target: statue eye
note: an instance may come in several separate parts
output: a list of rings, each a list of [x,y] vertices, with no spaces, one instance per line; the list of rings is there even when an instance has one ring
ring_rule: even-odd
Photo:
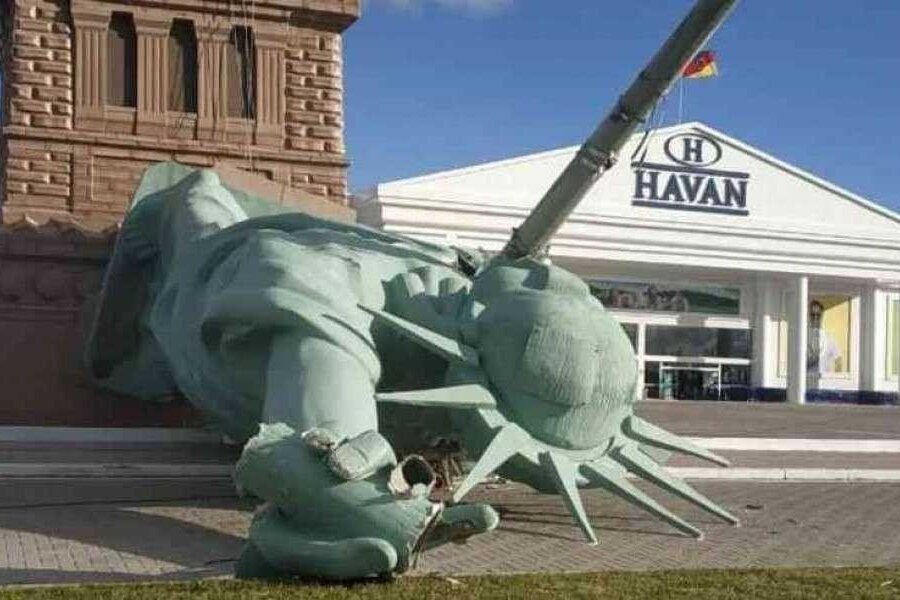
[[[557,328],[538,325],[529,334],[522,360],[521,373],[526,390],[545,401],[567,406],[576,406],[590,403],[599,375],[599,348],[594,341]]]

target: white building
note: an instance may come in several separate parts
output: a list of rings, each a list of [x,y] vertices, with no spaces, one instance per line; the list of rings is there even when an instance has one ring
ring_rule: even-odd
[[[618,164],[601,178],[553,240],[552,261],[583,276],[630,334],[643,370],[646,397],[683,398],[897,403],[900,317],[900,215],[875,204],[698,122],[654,131],[633,158],[642,136],[637,134],[623,149]],[[360,222],[431,241],[498,251],[575,153],[576,146],[380,184],[355,199]]]

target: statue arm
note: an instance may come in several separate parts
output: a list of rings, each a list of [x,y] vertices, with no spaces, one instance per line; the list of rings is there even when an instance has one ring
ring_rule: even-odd
[[[299,332],[286,332],[277,335],[272,339],[267,371],[262,421],[266,423],[284,423],[301,432],[313,429],[327,429],[342,437],[353,437],[369,430],[378,430],[375,403],[375,384],[378,374],[372,374],[349,352],[332,341]]]

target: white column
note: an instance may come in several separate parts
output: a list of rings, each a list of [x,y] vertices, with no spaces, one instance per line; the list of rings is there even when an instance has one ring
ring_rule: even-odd
[[[879,316],[877,296],[877,287],[873,284],[869,284],[864,289],[861,297],[859,366],[860,372],[860,389],[867,391],[876,391],[880,375],[880,364],[883,360],[879,360],[878,327],[878,320]]]
[[[639,383],[635,392],[636,400],[642,400],[646,398],[645,384],[646,380],[645,346],[646,342],[646,324],[642,322],[637,324],[636,343],[636,357],[638,361],[639,373]]]
[[[787,388],[787,402],[793,404],[805,404],[807,384],[807,367],[808,309],[808,277],[801,276],[794,279],[790,305],[788,310],[789,330]]]
[[[753,350],[752,382],[755,387],[769,388],[776,386],[774,381],[777,363],[778,344],[777,335],[773,335],[774,295],[772,281],[761,278],[756,282],[752,339]]]

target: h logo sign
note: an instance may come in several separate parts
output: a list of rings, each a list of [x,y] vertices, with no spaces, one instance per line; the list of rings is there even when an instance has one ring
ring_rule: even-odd
[[[703,145],[704,147],[703,139],[698,137],[682,137],[683,146],[682,159],[684,163],[703,163]]]
[[[664,153],[675,163],[689,167],[696,168],[709,166],[719,161],[722,156],[722,147],[713,139],[703,135],[692,133],[682,133],[671,136],[664,142]]]

